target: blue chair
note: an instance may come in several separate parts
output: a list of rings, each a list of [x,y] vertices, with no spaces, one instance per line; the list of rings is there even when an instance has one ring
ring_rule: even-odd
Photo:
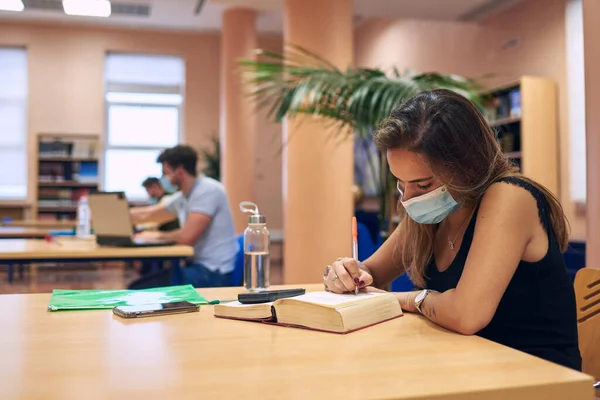
[[[232,275],[232,283],[231,281],[232,286],[242,286],[243,284],[244,257],[244,244],[243,235],[239,235],[237,238],[238,245],[239,247],[236,256],[234,269]]]
[[[576,273],[586,265],[586,245],[585,241],[570,241],[568,249],[566,251],[563,255],[567,269],[572,281],[574,281]]]
[[[363,261],[369,257],[378,249],[382,242],[380,239],[378,243],[374,243],[371,237],[369,229],[363,223],[357,222],[358,235],[359,255],[359,260]],[[391,291],[396,292],[405,292],[414,290],[414,285],[406,273],[405,273],[392,282],[391,287]]]
[[[378,247],[373,240],[370,232],[367,226],[360,222],[357,222],[358,238],[358,257],[360,261],[363,261],[370,257],[377,249]]]
[[[357,222],[364,225],[368,230],[370,234],[372,241],[376,244],[382,245],[381,244],[380,226],[379,219],[379,213],[370,211],[356,210],[355,213],[355,217],[357,218]]]
[[[391,288],[389,289],[393,292],[405,292],[412,291],[415,289],[414,285],[406,273],[405,273],[399,277],[391,283]]]

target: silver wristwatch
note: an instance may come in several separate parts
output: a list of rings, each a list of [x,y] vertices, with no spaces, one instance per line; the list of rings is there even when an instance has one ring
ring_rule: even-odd
[[[420,313],[422,314],[421,307],[427,296],[430,292],[435,292],[434,290],[426,289],[424,289],[415,297],[414,302],[415,309]]]

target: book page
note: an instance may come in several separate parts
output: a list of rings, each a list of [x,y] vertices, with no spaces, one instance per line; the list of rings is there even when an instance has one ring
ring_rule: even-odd
[[[327,305],[336,306],[342,304],[361,300],[379,296],[389,294],[387,293],[376,293],[374,292],[354,294],[337,294],[329,292],[310,292],[303,295],[289,298],[294,300],[323,305]]]
[[[243,308],[250,307],[264,307],[265,305],[269,305],[269,306],[273,304],[273,302],[254,304],[245,304],[241,303],[238,301],[232,301],[234,302],[230,302],[220,303],[220,305],[230,307],[239,307]]]

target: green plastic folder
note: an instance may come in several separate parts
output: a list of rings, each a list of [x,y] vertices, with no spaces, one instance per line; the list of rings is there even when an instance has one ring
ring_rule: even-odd
[[[75,310],[110,309],[123,305],[140,305],[147,304],[166,303],[180,301],[187,301],[196,304],[208,304],[207,300],[201,295],[196,290],[192,285],[183,285],[179,286],[174,286],[137,290],[53,290],[48,308],[49,311]]]

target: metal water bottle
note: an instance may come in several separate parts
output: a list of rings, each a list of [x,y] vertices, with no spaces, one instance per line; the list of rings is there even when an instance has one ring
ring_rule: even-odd
[[[270,276],[270,235],[266,225],[266,217],[260,214],[257,205],[251,202],[241,202],[240,207],[242,212],[250,213],[248,225],[244,232],[244,286],[247,291],[258,291],[267,289],[270,284],[269,280]]]

